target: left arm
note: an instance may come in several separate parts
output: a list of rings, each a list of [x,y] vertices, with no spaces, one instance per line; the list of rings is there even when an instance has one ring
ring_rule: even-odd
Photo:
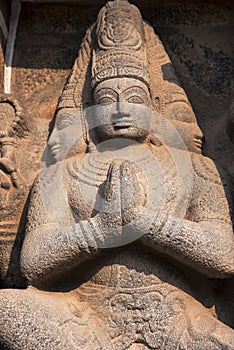
[[[154,219],[151,218],[151,225],[148,233],[143,235],[141,240],[144,244],[181,262],[206,275],[211,278],[225,278],[234,275],[234,242],[228,206],[222,183],[215,167],[212,161],[200,155],[197,155],[192,158],[194,170],[194,181],[193,196],[190,207],[187,214],[187,219],[183,219],[171,216],[167,217],[160,214],[155,215]],[[144,230],[145,222],[150,221],[149,215],[144,208],[139,224]]]
[[[200,272],[211,278],[222,278],[231,277],[234,273],[234,248],[233,235],[230,226],[220,225],[212,225],[205,223],[199,223],[170,216],[171,217],[164,217],[159,215],[153,222],[148,233],[143,236],[141,240],[144,244],[160,252],[170,256],[184,264]],[[145,212],[144,216],[148,214]]]

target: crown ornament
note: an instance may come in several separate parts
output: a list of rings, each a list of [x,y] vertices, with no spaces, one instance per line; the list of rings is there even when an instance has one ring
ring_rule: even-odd
[[[97,19],[95,35],[95,43],[92,55],[92,87],[94,88],[99,83],[104,80],[119,77],[129,77],[136,78],[143,81],[148,87],[150,83],[147,60],[147,55],[145,43],[143,20],[139,10],[133,5],[126,0],[117,0],[113,1],[109,1],[100,11]]]

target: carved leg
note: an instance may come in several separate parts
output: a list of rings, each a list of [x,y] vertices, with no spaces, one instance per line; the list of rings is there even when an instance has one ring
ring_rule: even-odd
[[[181,340],[180,350],[199,350],[203,349],[222,350],[234,350],[234,330],[224,324],[218,320],[211,314],[206,310],[205,311],[203,307],[200,303],[196,302],[189,306],[188,317],[187,319],[188,323],[187,328]]]
[[[1,316],[0,323],[0,350],[79,350],[95,350],[108,349],[108,342],[105,348],[101,343],[106,342],[103,338],[103,334],[98,331],[95,322],[95,316],[90,314],[89,309],[86,305],[76,305],[75,311],[76,315],[71,311],[73,300],[63,293],[50,293],[40,292],[33,289],[26,290],[2,290],[0,293],[0,312]]]

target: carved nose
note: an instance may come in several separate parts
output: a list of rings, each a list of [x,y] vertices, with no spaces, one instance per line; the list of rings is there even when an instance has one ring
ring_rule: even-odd
[[[58,143],[58,136],[56,131],[54,129],[52,133],[50,136],[48,141],[48,145],[51,147]]]

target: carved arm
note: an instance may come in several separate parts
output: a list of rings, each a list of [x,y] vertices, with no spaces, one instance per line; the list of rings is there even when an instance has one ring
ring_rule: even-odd
[[[55,225],[43,225],[27,234],[21,252],[21,270],[23,274],[27,279],[29,284],[39,288],[43,288],[53,286],[57,281],[65,277],[74,268],[78,266],[83,262],[99,253],[99,238],[102,242],[102,234],[93,219],[90,219],[59,230]]]
[[[85,261],[92,258],[96,255],[104,248],[117,245],[122,233],[121,198],[122,194],[126,191],[126,178],[134,178],[134,173],[135,169],[128,169],[128,164],[121,161],[116,161],[110,166],[106,182],[102,188],[103,205],[102,209],[95,217],[59,228],[55,223],[51,222],[40,194],[40,186],[39,181],[36,181],[31,196],[30,206],[28,216],[28,225],[21,253],[21,271],[31,285],[40,288],[47,288],[54,285],[56,281],[66,278],[67,274],[80,266]],[[135,187],[136,202],[138,202],[137,194],[140,190]],[[137,180],[134,184],[138,185]]]
[[[168,255],[200,272],[212,278],[225,278],[234,274],[234,238],[230,219],[229,208],[220,177],[214,164],[210,159],[200,155],[192,155],[192,162],[194,173],[193,195],[187,215],[187,220],[171,216],[167,217],[157,214],[152,221],[150,231],[142,237],[142,242],[156,250]],[[145,211],[141,219],[149,222],[149,215]]]
[[[209,225],[209,223],[199,223],[174,217],[167,217],[160,215],[156,215],[153,221],[148,233],[143,235],[141,241],[146,245],[160,252],[170,256],[184,264],[206,275],[211,278],[225,278],[234,275],[234,248],[233,235],[228,225]],[[142,216],[142,231],[145,225],[143,221],[148,220],[146,211]]]

